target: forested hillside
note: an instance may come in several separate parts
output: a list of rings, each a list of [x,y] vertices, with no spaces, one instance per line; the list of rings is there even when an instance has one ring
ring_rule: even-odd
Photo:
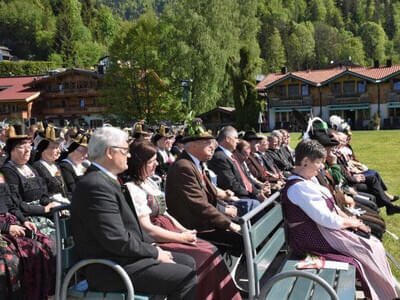
[[[110,54],[113,61],[129,62],[130,68],[149,70],[158,74],[169,87],[179,90],[182,80],[191,79],[192,104],[199,112],[218,104],[232,104],[233,95],[232,82],[237,78],[253,80],[255,74],[279,71],[283,65],[290,70],[325,67],[330,61],[349,60],[361,65],[372,65],[374,59],[381,60],[392,59],[394,63],[400,63],[400,1],[380,0],[183,0],[1,0],[0,5],[0,44],[11,48],[14,55],[23,60],[45,60],[69,67],[89,67],[94,65],[100,57]],[[246,55],[239,57],[241,48]]]

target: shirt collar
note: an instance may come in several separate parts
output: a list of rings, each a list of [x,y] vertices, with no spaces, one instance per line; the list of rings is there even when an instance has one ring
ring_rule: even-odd
[[[201,165],[200,160],[196,158],[196,157],[191,154],[187,152],[188,154],[191,158],[195,164],[198,169],[199,169],[200,173],[202,173],[202,169]]]
[[[233,152],[231,152],[222,146],[220,144],[219,146],[227,156],[231,159],[233,154],[231,153]]]
[[[113,179],[117,181],[118,181],[118,180],[117,176],[113,174],[105,168],[102,166],[94,162],[92,162],[92,165],[96,166],[98,168],[107,175]]]

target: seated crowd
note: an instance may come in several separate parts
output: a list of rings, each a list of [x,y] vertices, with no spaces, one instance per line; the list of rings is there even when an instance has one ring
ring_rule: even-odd
[[[16,124],[0,131],[0,146],[2,150],[0,176],[0,299],[45,299],[54,292],[55,264],[54,224],[51,215],[51,208],[66,203],[71,204],[71,210],[61,212],[72,219],[72,229],[79,258],[105,258],[120,264],[129,275],[137,293],[164,295],[168,299],[241,299],[241,295],[221,256],[225,253],[239,257],[244,248],[238,219],[253,209],[275,192],[280,190],[289,232],[289,245],[294,254],[300,257],[311,254],[355,265],[365,296],[371,299],[392,299],[398,296],[399,286],[390,269],[381,240],[386,229],[384,219],[378,215],[381,207],[385,207],[388,215],[399,213],[400,207],[392,203],[399,198],[388,193],[386,185],[376,170],[370,170],[358,160],[351,147],[351,131],[341,132],[326,128],[326,124],[316,122],[308,138],[299,143],[294,151],[290,146],[290,134],[285,130],[274,130],[268,137],[251,131],[240,134],[232,125],[221,128],[216,136],[205,130],[200,119],[195,119],[179,133],[162,124],[155,132],[143,123],[136,123],[132,133],[113,127],[101,127],[92,132],[70,128],[58,128],[50,124],[29,131],[22,125]],[[124,287],[118,276],[103,265],[91,265],[85,268],[85,275],[90,289],[98,291],[122,291]]]

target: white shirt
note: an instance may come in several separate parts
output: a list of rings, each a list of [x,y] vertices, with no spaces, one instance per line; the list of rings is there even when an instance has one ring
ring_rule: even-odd
[[[324,198],[332,196],[328,189],[320,185],[315,177],[310,180],[303,180],[290,187],[287,192],[288,199],[294,204],[300,207],[313,221],[322,226],[332,229],[340,229],[343,224],[343,218],[333,211],[331,212],[327,206]],[[294,175],[289,177],[289,179],[304,179],[298,176]]]
[[[118,181],[118,180],[117,176],[113,174],[102,166],[94,162],[92,162],[92,165],[96,166],[98,168],[107,175],[113,179],[117,181]]]
[[[77,176],[83,176],[85,172],[85,168],[81,165],[83,164],[77,165],[76,166],[73,162],[66,158],[67,159],[63,159],[63,161],[65,161],[69,163],[72,167],[74,171]]]
[[[148,205],[147,194],[153,195],[154,196],[158,196],[162,193],[157,184],[149,177],[144,180],[139,186],[132,182],[127,182],[126,185],[132,199],[138,217],[150,215],[152,211]]]
[[[232,152],[231,152],[225,148],[223,146],[219,145],[219,149],[220,147],[226,155],[231,159],[232,159],[232,154],[233,156]]]

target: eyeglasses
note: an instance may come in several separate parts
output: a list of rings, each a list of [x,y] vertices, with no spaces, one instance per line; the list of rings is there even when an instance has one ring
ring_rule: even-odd
[[[25,145],[16,146],[15,149],[22,150],[31,150],[32,148],[33,147],[29,144]]]
[[[124,155],[128,155],[129,153],[129,149],[128,147],[112,146],[110,147],[112,148],[119,149],[122,154]]]

